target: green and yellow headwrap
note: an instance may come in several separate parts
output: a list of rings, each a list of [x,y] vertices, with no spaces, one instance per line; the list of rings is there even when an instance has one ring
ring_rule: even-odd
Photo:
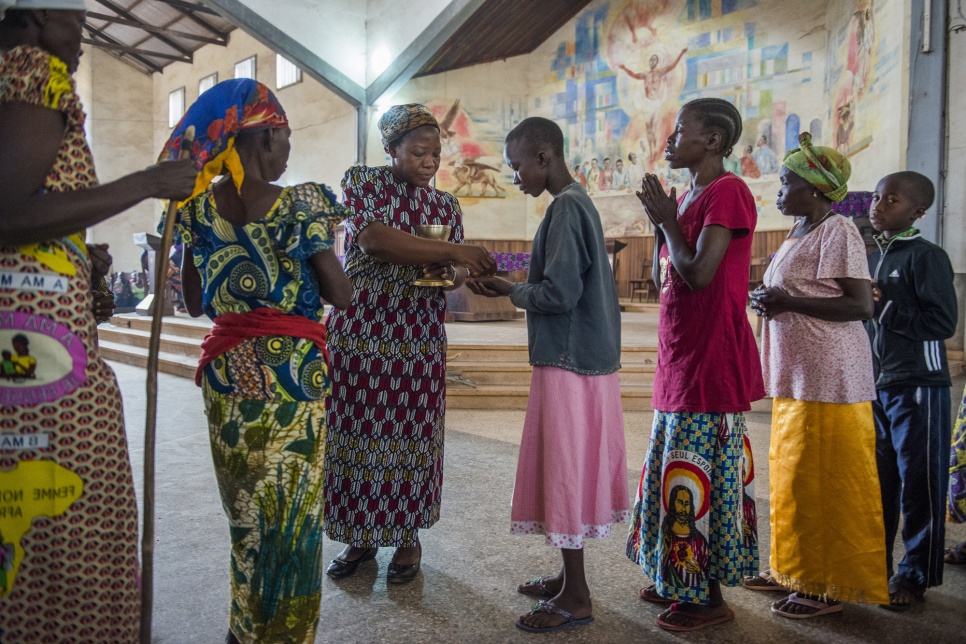
[[[851,166],[848,160],[832,148],[812,145],[810,132],[805,132],[799,135],[799,147],[786,153],[783,160],[783,165],[814,186],[833,202],[840,202],[845,198],[848,192],[847,182],[851,173]]]
[[[439,129],[438,121],[428,108],[420,104],[414,104],[394,105],[385,112],[379,120],[378,125],[384,147],[388,146],[409,132],[424,125],[431,125]]]

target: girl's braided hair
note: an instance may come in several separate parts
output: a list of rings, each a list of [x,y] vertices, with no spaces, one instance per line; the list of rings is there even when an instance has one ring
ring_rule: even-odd
[[[739,141],[742,131],[742,119],[740,114],[733,104],[725,100],[717,98],[699,98],[686,103],[680,111],[689,110],[700,116],[704,128],[718,130],[723,134],[724,146],[719,152],[726,158],[730,155],[735,144]]]

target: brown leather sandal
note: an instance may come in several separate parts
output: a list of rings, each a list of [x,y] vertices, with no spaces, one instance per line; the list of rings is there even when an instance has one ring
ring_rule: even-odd
[[[655,584],[639,589],[639,597],[644,600],[655,605],[666,606],[674,604],[675,600],[664,597],[657,592],[656,585]]]

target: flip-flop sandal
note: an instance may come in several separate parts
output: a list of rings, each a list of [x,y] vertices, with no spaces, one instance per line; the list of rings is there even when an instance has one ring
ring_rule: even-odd
[[[665,630],[675,632],[692,632],[732,621],[735,617],[734,613],[729,607],[725,613],[718,615],[705,617],[698,614],[680,611],[679,606],[681,602],[675,602],[663,613],[657,617],[656,622],[658,626]],[[690,626],[680,625],[665,621],[664,617],[672,613],[678,613],[692,621]]]
[[[953,547],[945,548],[944,563],[948,565],[966,565],[966,541]]]
[[[541,612],[550,613],[562,616],[566,621],[554,627],[540,628],[531,627],[523,623],[522,619],[518,619],[516,623],[517,628],[528,632],[539,633],[549,633],[577,626],[585,625],[591,623],[594,619],[592,616],[580,619],[576,619],[572,614],[556,606],[552,600],[537,602],[530,612],[531,615]]]
[[[667,598],[659,594],[656,589],[656,584],[655,584],[639,589],[639,597],[643,600],[656,605],[668,606],[674,604],[676,600]]]
[[[791,619],[810,619],[830,615],[841,614],[843,610],[843,604],[839,603],[832,605],[800,596],[798,593],[791,593],[787,599],[774,602],[771,607],[772,612],[783,617]],[[815,609],[816,612],[810,613],[788,613],[780,609],[790,603]]]
[[[555,576],[551,574],[536,578],[517,587],[517,592],[522,595],[539,598],[553,598],[557,594],[548,589],[544,581]]]
[[[742,581],[743,587],[749,590],[763,592],[779,592],[790,593],[789,589],[783,586],[774,580],[768,572],[762,572],[755,576],[744,577]]]

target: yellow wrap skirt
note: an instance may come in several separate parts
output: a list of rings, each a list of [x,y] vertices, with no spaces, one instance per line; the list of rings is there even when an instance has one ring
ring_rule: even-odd
[[[840,601],[889,604],[884,526],[875,451],[875,431],[871,403],[840,404],[775,398],[773,404],[771,441],[769,454],[770,476],[771,573],[778,582],[794,591]]]

